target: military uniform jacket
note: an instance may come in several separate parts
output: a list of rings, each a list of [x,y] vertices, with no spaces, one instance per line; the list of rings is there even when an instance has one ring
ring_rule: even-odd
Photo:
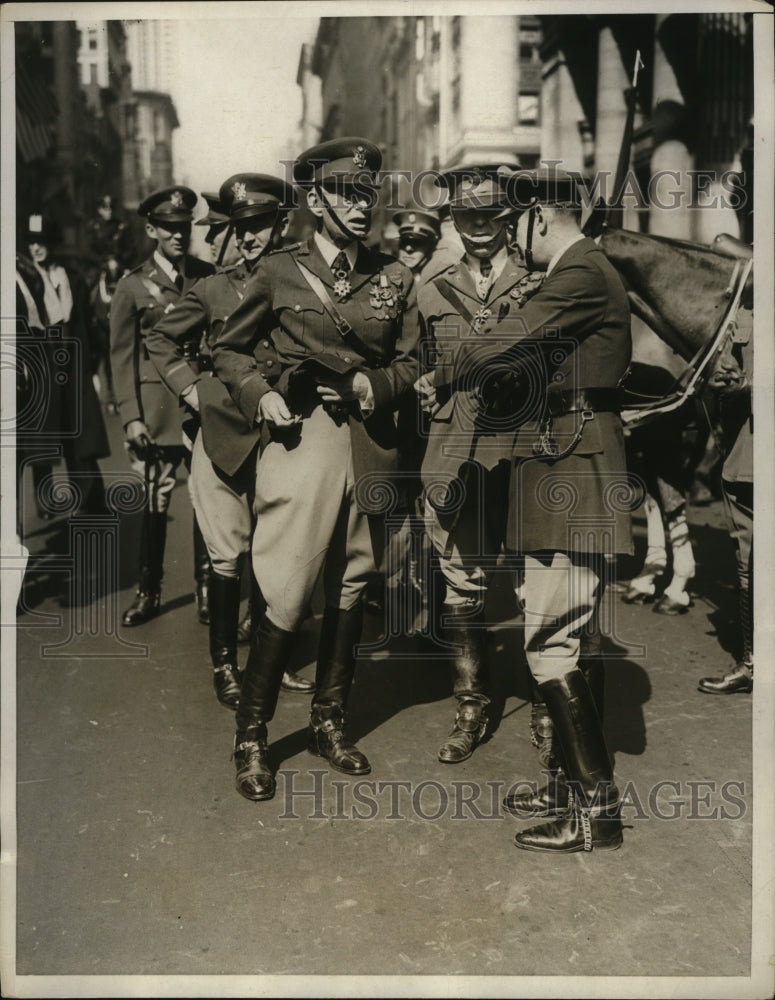
[[[485,342],[465,346],[456,358],[453,380],[472,378],[490,365],[529,373],[517,383],[525,404],[512,439],[512,454],[517,461],[512,477],[508,546],[520,551],[595,551],[599,553],[632,552],[630,512],[639,499],[628,483],[621,420],[617,412],[596,412],[581,430],[582,413],[574,412],[552,417],[548,429],[560,450],[576,442],[567,456],[556,459],[536,453],[547,426],[541,419],[549,388],[572,392],[587,388],[617,388],[628,367],[631,355],[630,313],[627,296],[618,274],[593,240],[585,238],[567,247],[539,290],[508,323],[512,328],[514,345],[504,354]]]
[[[157,321],[199,280],[213,273],[213,266],[188,255],[185,259],[185,275],[183,289],[181,293],[151,257],[119,281],[111,303],[110,318],[111,340],[111,359],[115,392],[124,428],[133,420],[143,420],[156,443],[161,446],[182,445],[182,412],[177,401],[164,384],[147,351],[146,338]]]
[[[191,385],[196,384],[199,401],[202,441],[205,451],[212,462],[228,475],[234,475],[252,452],[259,439],[261,429],[253,422],[249,422],[236,406],[224,384],[207,370],[201,372],[186,359],[183,346],[193,339],[199,344],[201,356],[211,361],[212,347],[224,323],[242,299],[250,273],[246,263],[241,261],[232,267],[225,269],[198,282],[157,322],[145,339],[148,354],[168,388],[178,397]],[[276,350],[269,337],[258,340],[254,352],[257,369],[270,385],[279,373]]]
[[[397,436],[394,410],[400,397],[409,391],[418,376],[418,331],[415,323],[405,321],[405,301],[412,282],[411,272],[392,257],[359,247],[355,266],[349,275],[351,293],[345,301],[337,302],[333,292],[334,276],[314,243],[305,242],[275,253],[263,259],[247,283],[244,299],[226,322],[213,350],[215,369],[246,419],[255,423],[259,401],[270,388],[255,354],[264,340],[273,339],[283,373],[275,389],[287,396],[291,373],[305,361],[318,355],[336,355],[343,364],[366,374],[373,390],[374,412],[363,418],[354,404],[349,420],[352,440],[355,481],[367,473],[393,473],[397,466]],[[351,324],[355,334],[344,338],[295,262],[297,258],[321,280],[340,314]],[[365,491],[359,491],[359,504],[365,505]]]
[[[510,458],[512,433],[496,420],[481,424],[477,388],[473,380],[459,380],[454,384],[455,359],[468,343],[487,344],[495,352],[506,350],[513,343],[513,330],[505,323],[524,301],[527,272],[516,256],[510,255],[484,301],[479,298],[471,272],[463,260],[449,266],[441,273],[418,289],[418,301],[425,357],[424,362],[442,405],[431,421],[422,469],[423,484],[428,497],[443,496],[443,489],[459,477],[466,462],[474,461],[489,469]],[[461,304],[468,316],[462,315]]]

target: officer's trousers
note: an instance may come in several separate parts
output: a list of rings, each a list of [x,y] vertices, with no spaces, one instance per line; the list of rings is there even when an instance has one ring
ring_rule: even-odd
[[[537,683],[563,676],[577,667],[581,632],[592,621],[601,601],[604,585],[603,557],[584,553],[555,551],[511,555],[518,568],[516,590],[518,599],[524,611],[524,640],[527,663]],[[453,545],[448,545],[454,515],[439,515],[426,501],[425,514],[426,529],[439,557],[439,565],[446,584],[445,604],[454,605],[484,605],[488,586],[495,568],[502,537],[502,516],[505,509],[503,471],[500,467],[490,471],[478,469],[478,478],[468,479],[466,499],[454,523]]]
[[[252,509],[255,484],[255,458],[247,460],[234,476],[229,476],[217,468],[209,458],[202,443],[202,434],[198,433],[194,441],[189,482],[191,497],[197,520],[215,572],[224,577],[239,578],[241,557],[250,552],[253,514]]]
[[[252,544],[253,571],[267,605],[267,615],[274,625],[286,631],[296,631],[306,617],[315,585],[322,571],[327,606],[347,610],[355,607],[375,567],[375,547],[371,532],[380,530],[356,505],[350,429],[346,421],[338,425],[320,405],[296,427],[283,430],[262,447],[257,464],[254,511],[257,519]]]

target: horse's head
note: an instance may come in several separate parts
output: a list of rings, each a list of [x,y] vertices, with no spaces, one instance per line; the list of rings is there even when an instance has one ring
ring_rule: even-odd
[[[741,271],[735,258],[698,244],[624,230],[605,228],[597,241],[622,278],[628,293],[634,313],[642,319],[685,360],[690,360],[715,334],[724,316],[734,292],[734,277]]]

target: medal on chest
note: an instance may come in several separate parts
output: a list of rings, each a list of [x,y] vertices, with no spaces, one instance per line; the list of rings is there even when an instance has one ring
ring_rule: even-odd
[[[393,283],[399,287],[393,288],[388,277],[383,271],[377,275],[373,275],[370,280],[369,303],[377,318],[383,320],[396,318],[402,304],[402,297],[400,289],[400,279],[393,279]]]
[[[473,332],[477,334],[481,333],[485,324],[492,314],[490,309],[483,306],[480,307],[473,318]]]
[[[334,272],[335,281],[333,287],[334,293],[340,302],[345,300],[350,296],[352,289],[348,276],[349,271],[341,269]]]

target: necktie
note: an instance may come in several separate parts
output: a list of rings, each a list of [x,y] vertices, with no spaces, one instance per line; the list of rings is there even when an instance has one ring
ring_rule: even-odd
[[[476,279],[477,292],[482,301],[486,298],[490,286],[490,282],[492,271],[492,263],[488,260],[480,260],[480,273]]]
[[[179,292],[182,292],[184,283],[183,275],[179,272],[175,271],[173,281],[175,286]]]
[[[335,278],[334,289],[334,293],[340,301],[346,299],[352,290],[348,276],[351,269],[348,258],[344,251],[340,251],[332,263],[331,268],[333,274]]]

